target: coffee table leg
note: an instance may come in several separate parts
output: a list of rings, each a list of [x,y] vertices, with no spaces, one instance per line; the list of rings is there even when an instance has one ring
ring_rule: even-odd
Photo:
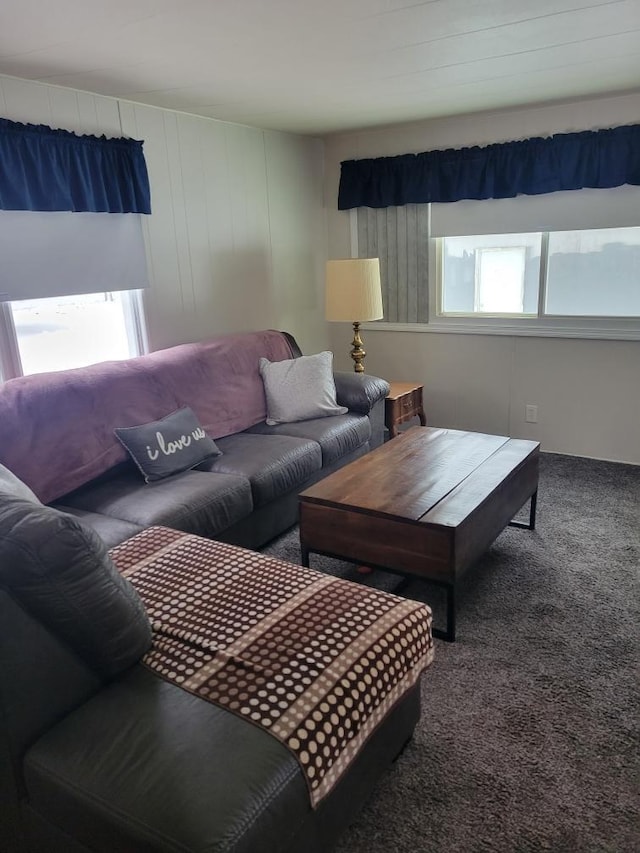
[[[529,529],[533,530],[535,527],[536,518],[537,498],[538,493],[537,489],[531,497],[530,510],[530,518]]]
[[[530,509],[529,522],[527,523],[513,521],[509,522],[509,526],[531,530],[535,530],[537,501],[537,489],[532,495],[530,501]]]
[[[450,642],[455,642],[455,585],[445,585],[446,601],[446,628],[444,631],[440,629],[432,629],[432,633],[434,637]]]
[[[309,556],[310,552],[308,548],[304,547],[301,543],[301,565],[305,567],[309,567]]]

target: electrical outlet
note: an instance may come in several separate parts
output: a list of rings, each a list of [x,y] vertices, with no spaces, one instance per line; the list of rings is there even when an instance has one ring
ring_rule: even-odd
[[[538,406],[531,404],[527,404],[525,408],[525,422],[530,423],[538,423]]]

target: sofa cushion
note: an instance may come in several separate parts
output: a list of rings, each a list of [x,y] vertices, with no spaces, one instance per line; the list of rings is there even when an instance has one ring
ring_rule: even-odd
[[[37,618],[53,633],[65,641],[97,672],[106,677],[112,677],[139,660],[151,644],[151,630],[143,605],[130,583],[119,574],[107,552],[106,546],[97,534],[73,517],[57,510],[22,499],[5,496],[0,504],[0,584],[9,590],[26,610]]]
[[[369,440],[371,433],[371,425],[369,419],[365,416],[348,414],[335,417],[314,419],[301,422],[282,424],[271,426],[263,422],[248,429],[246,433],[269,435],[285,435],[303,438],[318,442],[322,451],[323,466],[329,465],[366,444]]]
[[[199,534],[210,538],[251,513],[253,506],[250,482],[241,476],[199,471],[188,471],[148,485],[142,481],[138,472],[132,466],[125,468],[118,468],[113,476],[88,485],[62,498],[60,504],[114,517],[142,527],[161,525]]]
[[[159,480],[192,468],[210,457],[220,455],[220,451],[213,440],[203,430],[190,407],[182,407],[161,419],[136,426],[117,428],[113,431],[128,452],[147,483]]]
[[[77,709],[35,743],[25,757],[25,775],[28,797],[33,809],[98,853],[129,850],[178,851],[225,851],[275,853],[284,849],[310,810],[307,788],[295,757],[274,737],[242,719],[158,678],[140,665]]]
[[[267,407],[266,423],[270,425],[308,420],[309,419],[345,414],[348,409],[336,403],[336,389],[333,377],[333,353],[326,351],[314,355],[279,361],[274,363],[265,358],[259,359],[259,369],[263,380]]]
[[[142,526],[110,516],[100,514],[61,504],[52,504],[54,508],[74,516],[84,524],[96,531],[109,549],[143,530]]]
[[[198,470],[206,469],[216,472],[239,475],[248,479],[251,485],[254,507],[261,506],[297,488],[322,467],[322,454],[320,446],[316,441],[288,436],[241,433],[217,440],[224,455],[200,465]]]

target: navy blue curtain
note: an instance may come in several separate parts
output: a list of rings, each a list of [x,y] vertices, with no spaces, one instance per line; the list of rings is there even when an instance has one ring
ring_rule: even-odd
[[[135,213],[150,213],[150,186],[141,141],[81,135],[43,125],[23,124],[0,118],[0,209],[15,210]]]
[[[449,202],[467,199],[511,198],[521,194],[532,195],[585,188],[610,188],[627,184],[640,185],[640,125],[629,125],[597,131],[585,131],[477,147],[429,151],[422,153],[342,162],[338,207],[344,209],[365,206],[376,208],[414,203]]]

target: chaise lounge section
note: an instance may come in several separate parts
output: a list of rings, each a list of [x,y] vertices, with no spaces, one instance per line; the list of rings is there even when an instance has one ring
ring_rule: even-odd
[[[8,472],[0,483],[0,745],[0,849],[5,853],[282,853],[327,853],[410,736],[419,716],[419,678],[433,656],[430,610],[424,605],[334,578],[232,545],[167,528],[149,528],[109,551],[97,533],[74,517],[43,504]]]

